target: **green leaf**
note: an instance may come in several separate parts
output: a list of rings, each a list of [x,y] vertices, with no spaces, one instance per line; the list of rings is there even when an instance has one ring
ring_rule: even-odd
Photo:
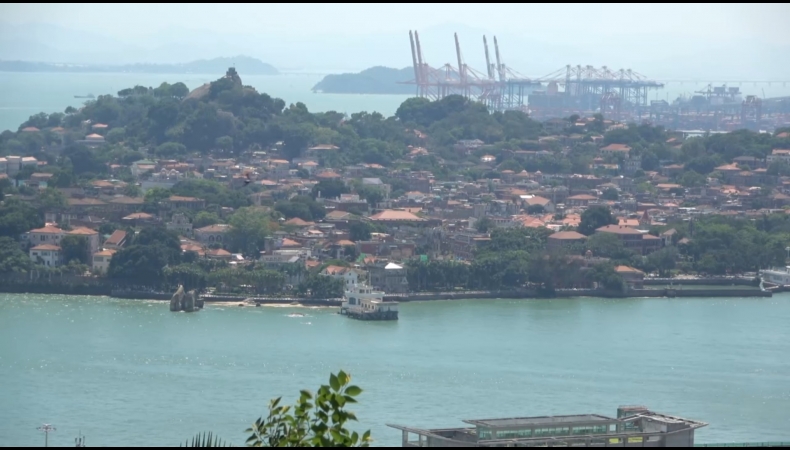
[[[359,395],[363,392],[362,389],[357,386],[349,386],[348,388],[347,386],[345,393],[350,396],[354,397]]]
[[[337,378],[340,383],[341,387],[347,385],[350,380],[350,376],[343,371],[341,370],[338,374]]]
[[[340,389],[340,383],[337,376],[333,374],[330,375],[330,380],[329,382],[332,389],[332,390],[337,391]]]

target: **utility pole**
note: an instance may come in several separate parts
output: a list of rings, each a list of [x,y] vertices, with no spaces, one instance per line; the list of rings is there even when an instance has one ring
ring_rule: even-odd
[[[42,426],[37,428],[37,430],[42,431],[45,433],[45,447],[48,447],[48,436],[49,432],[54,431],[56,431],[56,428],[49,424],[43,424]]]

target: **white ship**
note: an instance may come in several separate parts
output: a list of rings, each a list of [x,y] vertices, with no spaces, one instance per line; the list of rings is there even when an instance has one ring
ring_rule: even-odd
[[[777,268],[762,270],[760,271],[760,275],[763,281],[766,282],[777,285],[790,285],[790,266],[782,268]]]
[[[375,291],[370,287],[364,284],[352,284],[345,290],[345,294],[341,305],[340,314],[353,318],[363,320],[398,320],[398,301],[384,301],[385,292],[381,291]]]

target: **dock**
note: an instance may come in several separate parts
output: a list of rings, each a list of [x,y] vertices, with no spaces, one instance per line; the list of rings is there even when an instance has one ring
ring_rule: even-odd
[[[361,320],[398,320],[398,310],[392,311],[388,310],[384,311],[356,311],[341,307],[340,314],[348,316],[350,318]]]

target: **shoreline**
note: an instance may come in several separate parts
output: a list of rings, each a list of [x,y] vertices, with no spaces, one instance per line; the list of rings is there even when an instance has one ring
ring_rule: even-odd
[[[396,301],[401,303],[477,299],[499,299],[522,300],[534,299],[595,297],[602,298],[655,298],[696,297],[705,298],[738,297],[772,297],[774,293],[780,293],[790,290],[783,286],[772,286],[762,291],[756,284],[754,278],[734,277],[721,277],[717,278],[681,278],[677,279],[651,278],[645,279],[642,287],[630,288],[624,292],[615,292],[597,289],[559,289],[549,292],[544,292],[534,289],[502,290],[498,291],[461,291],[429,292],[385,295],[385,301]],[[135,300],[170,301],[173,293],[149,290],[117,289],[98,283],[93,285],[62,283],[48,283],[36,284],[24,282],[22,283],[5,283],[0,286],[0,293],[68,295],[105,296],[112,298]],[[237,295],[207,294],[200,297],[206,303],[228,304],[241,303],[251,305],[293,307],[339,307],[343,300],[339,298],[323,299],[288,297],[257,297]]]
[[[585,298],[632,299],[645,298],[730,298],[734,297],[769,298],[775,293],[786,292],[781,288],[763,291],[756,288],[737,288],[731,289],[682,289],[668,288],[631,290],[624,293],[599,290],[556,290],[553,295],[543,295],[535,291],[432,293],[422,293],[399,296],[385,296],[385,300],[403,303],[416,303],[437,301],[474,300],[532,300]],[[276,307],[337,308],[341,305],[342,299],[319,299],[232,297],[219,298],[208,295],[200,298],[207,304],[220,305],[234,305],[258,307]],[[74,295],[105,297],[117,299],[166,302],[170,301],[171,294],[137,292],[125,294],[98,292],[77,292],[71,289],[56,290],[48,289],[44,292],[40,289],[6,289],[0,286],[0,293],[9,294]]]

